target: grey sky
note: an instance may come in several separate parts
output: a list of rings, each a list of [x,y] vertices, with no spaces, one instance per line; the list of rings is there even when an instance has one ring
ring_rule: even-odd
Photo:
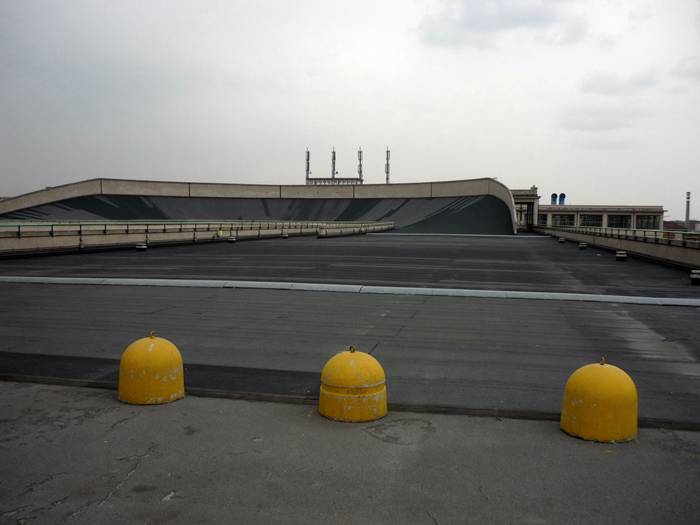
[[[395,183],[494,176],[513,189],[537,185],[545,203],[550,192],[566,192],[572,204],[663,204],[674,218],[683,216],[685,190],[700,198],[700,1],[591,0],[303,1],[57,1],[3,0],[0,11],[0,194],[10,195],[97,176],[173,180],[303,184],[305,147],[311,148],[313,175],[326,176],[330,171],[330,149],[336,146],[340,176],[354,176],[357,146],[364,147],[366,182],[382,182],[384,146],[392,148],[392,176]]]

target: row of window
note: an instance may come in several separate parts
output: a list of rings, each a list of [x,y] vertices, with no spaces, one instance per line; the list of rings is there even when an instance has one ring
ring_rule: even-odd
[[[633,228],[632,221],[632,215],[607,214],[607,227],[614,228],[622,228],[629,229]],[[637,215],[635,228],[640,229],[659,229],[660,225],[660,216],[656,215]],[[578,226],[584,226],[603,227],[603,215],[599,214],[581,214],[579,217],[579,222]],[[552,214],[552,226],[575,226],[575,214]],[[547,214],[538,214],[538,225],[543,226],[547,226]]]

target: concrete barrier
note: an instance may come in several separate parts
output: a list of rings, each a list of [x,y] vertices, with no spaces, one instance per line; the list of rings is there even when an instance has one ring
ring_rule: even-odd
[[[509,209],[514,234],[517,230],[513,196],[506,186],[493,179],[483,178],[479,179],[423,183],[375,184],[342,186],[264,185],[146,181],[121,179],[94,179],[41,190],[16,197],[0,201],[0,215],[73,198],[98,195],[166,197],[249,198],[351,199],[418,198],[454,197],[490,195],[503,201]]]
[[[354,198],[354,188],[351,184],[347,186],[281,186],[280,195],[281,198],[307,198],[312,199],[347,198],[351,199]]]
[[[155,336],[153,331],[146,337],[135,341],[128,346],[121,356],[118,383],[118,400],[130,404],[145,405],[168,403],[183,398],[185,393],[183,361],[178,348],[169,340]]]
[[[405,183],[403,184],[371,184],[354,186],[354,198],[428,198],[432,197],[432,183]]]
[[[651,238],[646,241],[621,237],[620,238],[602,235],[598,235],[540,227],[535,229],[536,232],[558,237],[562,237],[568,240],[581,243],[581,242],[615,251],[624,251],[628,254],[649,258],[664,263],[689,269],[700,267],[700,249],[688,246],[689,241],[672,240],[661,238],[655,239]]]
[[[261,229],[260,232],[259,238],[261,239],[272,238],[276,238],[281,237],[282,233],[281,229]]]
[[[101,183],[101,194],[106,195],[128,195],[151,196],[167,196],[190,197],[190,183],[151,181],[124,180],[116,179],[100,179]]]
[[[102,194],[102,179],[92,179],[89,180],[43,189],[16,197],[0,201],[0,214],[6,213],[12,211],[31,207],[76,197]]]
[[[259,239],[260,230],[255,230],[250,229],[246,230],[241,230],[237,231],[237,240],[241,240]]]
[[[463,196],[468,196],[485,195],[489,194],[489,178],[478,179],[462,181],[448,181],[431,183],[431,197],[446,197],[458,195]]]
[[[353,235],[358,235],[373,232],[388,231],[394,227],[389,223],[379,223],[377,224],[361,224],[349,225],[345,227],[335,227],[332,225],[327,225],[324,227],[319,228],[317,235],[320,238],[326,238]]]
[[[638,425],[638,393],[635,383],[627,373],[618,367],[605,363],[604,357],[599,363],[589,364],[578,369],[571,375],[566,383],[560,418],[561,429],[568,434],[587,440],[618,443],[632,440],[636,437]]]
[[[227,197],[234,198],[280,198],[280,186],[276,185],[255,185],[233,184],[199,183],[190,183],[190,197],[202,197],[223,198]]]
[[[327,361],[322,370],[319,400],[319,413],[329,419],[347,422],[353,422],[374,421],[387,415],[387,394],[385,373],[380,363],[372,355],[357,351],[354,346],[349,346],[346,351],[337,354]]]
[[[269,221],[252,222],[233,221],[226,223],[86,223],[54,224],[31,223],[11,225],[3,225],[0,229],[0,256],[7,256],[58,251],[77,251],[83,249],[101,249],[127,247],[142,243],[150,245],[195,243],[200,242],[223,242],[227,240],[243,240],[281,238],[285,236],[316,235],[320,228],[331,230],[331,236],[358,234],[367,231],[381,231],[393,228],[393,223],[344,223],[332,222],[316,223]]]

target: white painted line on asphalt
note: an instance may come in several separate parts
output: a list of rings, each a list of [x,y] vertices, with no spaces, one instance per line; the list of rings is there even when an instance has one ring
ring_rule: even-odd
[[[381,233],[369,233],[370,236],[417,236],[440,237],[491,237],[515,239],[550,239],[551,235],[526,235],[504,234],[461,234],[439,233],[414,233],[406,232],[408,233],[392,232],[383,232]]]
[[[0,283],[49,284],[134,286],[188,287],[199,288],[220,288],[265,289],[349,293],[458,297],[573,301],[668,306],[679,306],[700,307],[700,299],[691,298],[653,297],[573,293],[523,291],[462,289],[452,288],[405,287],[293,282],[180,279],[89,278],[63,277],[15,276],[0,276]]]

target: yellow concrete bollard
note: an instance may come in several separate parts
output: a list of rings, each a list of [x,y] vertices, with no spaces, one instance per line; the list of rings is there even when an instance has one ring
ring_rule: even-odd
[[[378,361],[369,354],[358,351],[351,345],[347,350],[339,353],[328,360],[322,371],[319,404],[319,412],[327,418],[340,421],[351,422],[374,421],[387,415],[387,399],[384,370]]]
[[[624,442],[635,438],[637,433],[638,415],[638,396],[636,386],[628,374],[618,367],[606,364],[604,358],[600,362],[586,365],[573,372],[566,383],[560,422],[561,427],[564,432],[583,439],[604,442]]]
[[[184,381],[183,364],[180,352],[174,344],[166,339],[158,337],[152,331],[149,336],[133,342],[123,352],[120,363],[118,394],[119,400],[131,404],[159,404],[171,402],[184,397]]]

